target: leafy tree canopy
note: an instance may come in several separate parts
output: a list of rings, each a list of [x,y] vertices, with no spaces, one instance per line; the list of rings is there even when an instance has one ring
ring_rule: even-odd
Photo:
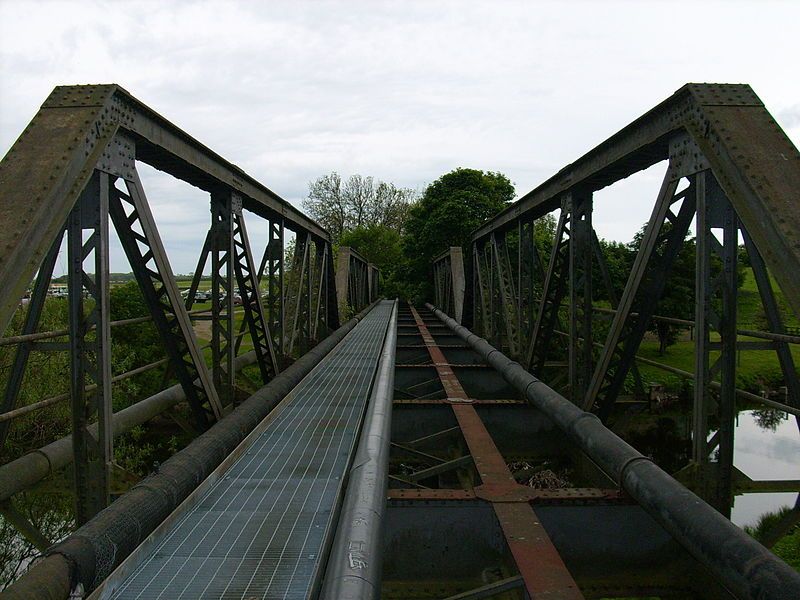
[[[425,296],[431,284],[428,277],[432,259],[450,246],[467,246],[472,231],[504,208],[514,198],[515,190],[509,179],[504,174],[471,169],[459,168],[444,175],[429,185],[420,200],[410,208],[405,222],[403,248],[408,264],[408,282],[415,289],[417,295]]]
[[[340,239],[340,245],[352,247],[369,261],[377,266],[381,270],[382,288],[382,294],[389,298],[396,297],[406,298],[405,284],[402,280],[404,273],[404,259],[400,232],[384,225],[374,225],[358,227],[343,234]]]
[[[329,231],[336,244],[345,232],[358,228],[380,225],[401,232],[409,205],[415,198],[414,190],[397,187],[393,184],[375,180],[372,176],[351,175],[345,182],[338,173],[332,172],[309,183],[309,193],[303,204],[304,209],[325,228]]]

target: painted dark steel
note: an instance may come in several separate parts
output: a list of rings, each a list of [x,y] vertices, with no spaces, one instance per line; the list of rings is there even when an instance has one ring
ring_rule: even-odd
[[[487,237],[491,232],[511,228],[522,218],[537,218],[559,207],[563,194],[578,185],[595,191],[669,157],[669,141],[677,135],[688,134],[708,161],[718,179],[795,312],[800,314],[800,281],[795,275],[800,259],[800,211],[796,201],[796,191],[800,186],[800,154],[748,84],[701,84],[691,83],[685,85],[664,101],[537,187],[473,233],[473,242]]]
[[[109,295],[109,174],[96,171],[94,176],[68,217],[67,226],[70,351],[71,374],[70,381],[74,484],[76,495],[75,507],[76,523],[81,525],[109,505],[113,456],[111,378],[110,300]],[[85,261],[91,257],[91,272],[86,270]],[[88,295],[93,301],[88,307],[84,295]],[[96,427],[90,428],[90,423],[96,418]],[[89,232],[84,241],[85,231]]]
[[[55,88],[34,118],[0,163],[0,220],[4,225],[0,232],[0,323],[0,331],[5,328],[16,306],[79,195],[89,180],[96,165],[113,157],[106,149],[117,131],[122,130],[136,141],[136,159],[209,192],[219,188],[236,190],[242,197],[246,209],[268,219],[281,217],[288,228],[296,232],[306,231],[329,243],[328,233],[315,222],[269,189],[143,104],[117,84],[80,86],[62,86]]]
[[[740,529],[605,427],[595,415],[585,412],[528,373],[517,363],[431,305],[427,305],[445,325],[502,374],[507,381],[548,417],[610,477],[628,493],[669,533],[712,572],[719,582],[738,598],[790,599],[800,597],[800,575]]]
[[[204,430],[212,420],[219,419],[222,413],[218,395],[201,351],[193,328],[173,275],[163,244],[137,172],[131,164],[125,183],[128,194],[123,193],[113,185],[109,186],[109,212],[123,248],[155,323],[177,378],[183,387],[192,410],[198,429]]]

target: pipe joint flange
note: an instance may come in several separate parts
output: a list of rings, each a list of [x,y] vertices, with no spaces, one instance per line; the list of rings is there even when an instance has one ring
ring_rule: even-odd
[[[53,468],[53,464],[51,460],[49,455],[41,449],[36,449],[26,454],[38,454],[44,457],[47,462],[48,466],[48,474],[52,474],[54,472]]]
[[[646,461],[654,465],[652,458],[642,455],[631,457],[624,462],[621,467],[619,471],[619,490],[624,492],[623,484],[626,470],[634,463],[640,461]]]

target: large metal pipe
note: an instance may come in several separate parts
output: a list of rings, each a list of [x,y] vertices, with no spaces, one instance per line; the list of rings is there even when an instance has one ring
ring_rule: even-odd
[[[691,554],[708,568],[722,585],[738,598],[778,599],[785,600],[800,598],[800,575],[760,544],[603,425],[597,416],[582,410],[540,381],[488,343],[431,305],[425,304],[442,322],[494,368],[533,405],[539,409],[624,490]]]
[[[35,598],[65,600],[68,592],[80,585],[87,593],[104,580],[241,442],[269,413],[355,326],[375,304],[375,302],[342,326],[255,393],[232,412],[162,464],[157,473],[146,478],[61,542],[55,545],[19,579],[2,593],[2,598],[17,600]]]
[[[31,487],[52,473],[69,465],[73,459],[72,436],[64,437],[0,466],[0,502],[7,500],[12,496]],[[187,399],[181,385],[176,384],[115,413],[112,420],[113,436],[117,437],[146,422]],[[256,362],[255,352],[251,351],[235,359],[235,367],[237,371]],[[88,428],[96,436],[96,423]]]
[[[395,301],[378,367],[368,409],[356,454],[349,475],[347,489],[325,575],[321,600],[366,600],[380,598],[382,533],[386,505],[388,464],[389,460],[398,307]]]

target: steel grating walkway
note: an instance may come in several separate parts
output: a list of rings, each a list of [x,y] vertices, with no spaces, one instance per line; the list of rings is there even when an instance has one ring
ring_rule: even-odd
[[[251,445],[212,486],[199,495],[196,503],[160,534],[161,540],[130,574],[102,596],[116,599],[165,600],[204,598],[246,599],[256,598],[305,599],[311,591],[327,535],[334,526],[332,515],[349,457],[357,439],[359,424],[367,401],[393,305],[391,301],[381,301],[276,408],[264,430],[252,438]]]

